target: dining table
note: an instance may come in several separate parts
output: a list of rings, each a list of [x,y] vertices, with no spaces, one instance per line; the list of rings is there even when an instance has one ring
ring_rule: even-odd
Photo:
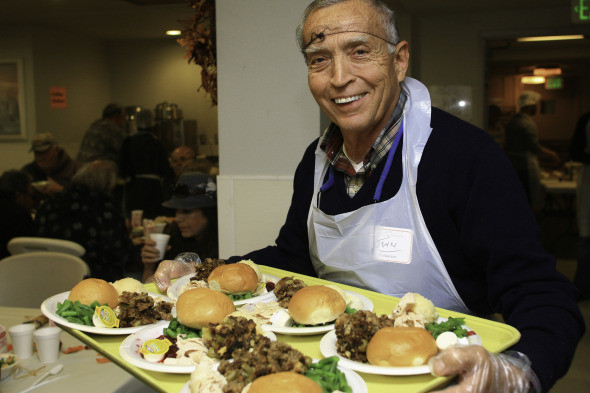
[[[189,373],[183,374],[153,371],[137,367],[129,363],[121,356],[120,349],[121,345],[126,336],[90,334],[67,326],[60,326],[68,333],[102,355],[113,363],[137,378],[158,392],[169,393],[188,392]],[[443,309],[437,308],[438,315],[445,318],[452,317],[465,319],[465,324],[481,338],[481,343],[487,350],[497,353],[507,349],[519,340],[520,334],[515,328],[503,323]],[[394,391],[399,393],[412,392],[424,392],[438,388],[452,382],[452,377],[436,377],[430,374],[414,375],[381,375],[369,373],[357,372],[362,378],[366,384],[368,392],[373,393],[389,392]],[[344,290],[352,291],[370,299],[374,307],[372,311],[378,315],[387,314],[391,315],[400,298],[341,284],[338,284],[320,279],[266,266],[259,266],[263,274],[279,279],[285,277],[292,277],[303,280],[307,285],[317,285],[328,284],[337,285]],[[314,359],[320,359],[324,358],[320,349],[320,344],[323,334],[313,335],[289,335],[276,333],[277,341],[287,343],[304,354]],[[166,295],[158,290],[155,284],[144,284],[148,292]]]
[[[9,376],[0,381],[0,393],[20,393],[27,389],[44,374],[60,363],[64,366],[60,373],[46,377],[32,392],[36,393],[79,392],[85,389],[99,393],[110,393],[118,390],[128,392],[130,387],[141,389],[142,384],[138,384],[135,378],[107,358],[72,335],[63,332],[60,336],[60,352],[56,362],[46,364],[41,362],[35,351],[29,358],[21,360]],[[0,306],[0,324],[6,328],[33,320],[42,315],[39,308],[15,307]],[[11,348],[11,337],[7,334],[9,348]],[[45,326],[40,326],[41,329],[51,324],[49,321]]]

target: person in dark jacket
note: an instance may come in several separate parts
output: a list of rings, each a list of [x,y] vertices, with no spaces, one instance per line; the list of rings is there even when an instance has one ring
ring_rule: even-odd
[[[31,183],[31,178],[29,174],[21,170],[8,170],[1,175],[0,180],[0,220],[3,224],[0,227],[0,259],[4,258],[10,255],[6,247],[9,241],[15,237],[32,236],[34,233],[34,228],[32,214],[39,202]]]
[[[231,263],[243,259],[399,297],[408,292],[418,292],[439,307],[481,316],[498,313],[521,333],[521,339],[507,353],[492,354],[479,345],[446,349],[433,360],[433,371],[439,375],[459,375],[458,384],[448,389],[453,392],[547,392],[559,377],[566,373],[585,327],[576,299],[576,289],[568,279],[556,271],[554,258],[543,250],[536,222],[516,173],[503,151],[486,132],[432,106],[427,87],[406,75],[409,57],[408,42],[399,40],[392,11],[379,0],[316,0],[308,6],[296,32],[308,69],[308,85],[318,105],[333,121],[322,136],[308,147],[294,175],[292,203],[275,245],[227,260]],[[168,286],[170,276],[186,274],[195,267],[179,261],[163,261],[154,276],[160,288]]]
[[[126,179],[124,194],[125,211],[129,217],[132,210],[143,210],[143,218],[153,219],[162,213],[163,191],[162,185],[163,179],[169,170],[168,158],[163,143],[153,134],[154,120],[153,111],[145,109],[136,114],[137,133],[126,138],[123,142],[119,163],[119,170],[122,177]]]
[[[42,194],[46,196],[59,192],[65,187],[69,185],[73,176],[81,168],[82,163],[71,158],[67,152],[59,145],[57,139],[50,133],[44,133],[36,135],[32,140],[30,151],[34,152],[34,161],[21,168],[31,176],[37,190]]]
[[[85,165],[72,179],[72,183],[61,192],[48,197],[41,206],[35,218],[36,236],[61,239],[73,241],[83,246],[86,251],[82,257],[87,263],[91,271],[91,277],[101,279],[112,282],[128,276],[133,254],[133,249],[124,219],[118,206],[114,201],[111,194],[116,182],[116,168],[113,162],[106,161],[95,161]]]

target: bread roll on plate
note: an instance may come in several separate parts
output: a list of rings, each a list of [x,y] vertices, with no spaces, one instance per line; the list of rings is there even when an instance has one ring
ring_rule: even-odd
[[[424,365],[433,356],[437,354],[438,350],[435,340],[430,333],[423,328],[413,327],[386,327],[377,331],[368,344],[366,353],[369,363],[376,366],[395,367],[408,367]]]
[[[322,389],[318,384],[318,383],[303,375],[293,372],[278,372],[280,373],[269,374],[255,379],[252,383],[247,393],[323,393]]]
[[[77,299],[82,304],[90,306],[96,300],[101,306],[107,304],[113,310],[119,303],[119,294],[113,285],[106,281],[101,279],[89,278],[80,282],[73,287],[68,296],[68,299],[74,303]]]
[[[297,290],[290,300],[288,308],[291,317],[297,324],[312,325],[322,324],[333,321],[346,310],[346,300],[335,290],[326,286],[320,285],[312,285]]]
[[[221,323],[225,317],[235,311],[235,307],[233,301],[226,295],[220,292],[207,288],[196,288],[184,292],[180,295],[176,303],[177,318],[180,323],[188,327],[196,329],[201,329],[204,327],[208,327],[210,323],[215,324]]]
[[[258,283],[258,277],[255,270],[247,264],[243,263],[220,265],[212,271],[207,280],[210,288],[214,290],[230,294],[243,294],[249,292],[253,292],[257,289]]]

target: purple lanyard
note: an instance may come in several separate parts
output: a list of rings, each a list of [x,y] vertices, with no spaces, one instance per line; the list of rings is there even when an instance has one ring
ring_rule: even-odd
[[[387,157],[386,163],[381,176],[380,177],[373,199],[375,203],[379,201],[381,197],[383,186],[388,174],[391,167],[394,155],[397,148],[403,132],[403,120],[395,137]],[[329,189],[334,185],[334,170],[332,165],[330,165],[329,175],[328,180],[324,183],[320,189],[320,193]],[[319,206],[319,193],[318,195],[318,208]]]

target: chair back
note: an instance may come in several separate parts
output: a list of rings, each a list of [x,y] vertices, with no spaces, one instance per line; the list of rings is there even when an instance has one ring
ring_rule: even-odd
[[[39,308],[44,300],[56,294],[68,291],[79,282],[91,273],[87,263],[78,257],[66,253],[40,251],[10,256],[0,260],[0,306],[23,307]]]
[[[60,252],[69,254],[80,257],[85,254],[85,248],[79,244],[73,241],[39,237],[17,237],[10,240],[7,245],[7,249],[11,255],[14,255],[31,252],[48,251]]]

